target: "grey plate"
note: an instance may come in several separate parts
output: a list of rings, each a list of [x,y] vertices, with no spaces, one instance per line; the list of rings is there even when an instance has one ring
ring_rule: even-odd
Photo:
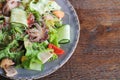
[[[77,45],[79,39],[80,27],[79,23],[78,18],[74,9],[71,4],[70,4],[68,0],[56,0],[58,4],[62,7],[63,10],[66,14],[65,18],[63,19],[64,21],[64,23],[72,25],[71,26],[71,42],[67,44],[62,45],[62,47],[65,51],[65,54],[59,57],[59,59],[52,62],[46,63],[44,67],[44,70],[40,72],[40,71],[29,70],[23,69],[17,69],[18,73],[17,75],[9,79],[36,79],[44,77],[56,71],[56,70],[64,65],[72,55]],[[1,68],[0,71],[0,75],[7,78]]]

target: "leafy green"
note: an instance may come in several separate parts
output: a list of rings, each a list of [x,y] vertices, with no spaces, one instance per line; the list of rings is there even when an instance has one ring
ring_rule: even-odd
[[[48,44],[48,41],[45,41],[41,43],[34,42],[30,42],[28,38],[28,37],[27,35],[24,39],[24,44],[26,51],[25,55],[27,59],[25,61],[24,60],[22,64],[24,68],[27,68],[37,70],[41,70],[42,67],[44,63],[48,61],[52,56],[53,58],[53,53],[52,55],[53,51],[53,50],[47,48]],[[56,56],[55,58],[55,54],[53,59],[57,58]],[[35,66],[37,65],[40,65],[38,66],[37,67],[36,69]]]
[[[11,33],[14,35],[16,40],[23,40],[25,33],[24,35],[25,26],[21,24],[17,23],[11,23]]]
[[[0,31],[0,50],[2,50],[11,42],[12,38],[9,28],[5,27],[1,30]]]
[[[62,26],[62,23],[58,18],[54,17],[55,18],[48,20],[50,19],[45,19],[46,26],[49,28],[49,42],[59,47],[60,47],[58,40],[58,35],[57,28]],[[46,14],[45,13],[45,15],[46,15]],[[51,14],[51,16],[52,16],[52,15]]]
[[[49,42],[59,47],[60,47],[59,43],[58,42],[58,35],[56,34],[49,34],[50,38],[49,37]]]
[[[40,52],[46,50],[48,43],[46,41],[41,43],[33,42],[34,43],[30,42],[25,36],[24,41],[24,45],[26,50],[26,54],[24,55],[29,56],[34,56]]]
[[[5,27],[1,30],[0,31],[0,46],[3,46],[1,47],[0,48],[1,52],[0,50],[0,59],[7,57],[11,58],[12,59],[17,63],[15,64],[19,64],[20,62],[21,56],[24,55],[24,49],[21,50],[21,46],[23,45],[20,44],[22,40],[23,37],[24,27],[23,28],[21,24],[13,23],[12,22],[11,27]],[[19,41],[20,39],[21,41]]]
[[[59,28],[63,26],[63,25],[62,21],[55,21],[54,26],[57,28]]]
[[[32,11],[33,15],[34,15],[37,22],[39,22],[41,19],[41,14],[40,16],[39,12],[35,11]]]
[[[30,64],[29,68],[34,70],[38,70],[41,71],[43,67],[43,63],[39,60],[34,58],[32,58],[30,62]]]
[[[49,0],[32,0],[29,5],[31,11],[36,11],[40,13],[38,14],[44,14],[45,10],[44,11],[45,5],[45,3],[46,5]]]
[[[59,43],[58,42],[58,37],[57,30],[52,27],[49,27],[49,31],[50,29],[49,34],[49,42],[59,47],[60,47]]]
[[[20,59],[22,56],[23,54],[24,56],[24,50],[18,50],[20,46],[18,43],[18,41],[14,40],[6,47],[6,48],[0,51],[0,59],[7,57],[11,58],[12,59],[17,63],[20,63]]]
[[[24,68],[29,69],[31,57],[26,56],[26,59],[22,62],[21,66]]]
[[[47,61],[49,62],[53,61],[57,59],[58,59],[58,58],[57,54],[53,53],[53,56]]]
[[[41,70],[43,65],[42,60],[41,61],[38,57],[38,53],[39,55],[42,51],[43,53],[42,54],[44,54],[44,52],[48,51],[47,50],[47,47],[48,43],[49,42],[45,41],[41,43],[34,42],[30,42],[27,36],[24,38],[24,44],[26,51],[25,55],[27,59],[25,61],[24,60],[22,64],[24,68],[27,68],[37,70]],[[38,65],[36,69],[35,66],[37,65]]]

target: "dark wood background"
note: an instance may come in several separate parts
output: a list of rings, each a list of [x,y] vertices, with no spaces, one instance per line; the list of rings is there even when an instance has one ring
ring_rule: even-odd
[[[81,30],[79,42],[76,50],[70,60],[61,68],[54,73],[44,78],[38,80],[120,80],[120,0],[69,0],[74,7],[79,17],[81,28]]]

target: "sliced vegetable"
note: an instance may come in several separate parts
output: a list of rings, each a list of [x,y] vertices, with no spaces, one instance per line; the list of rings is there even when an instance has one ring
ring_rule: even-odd
[[[61,27],[57,30],[59,38],[58,36],[58,39],[59,43],[62,43],[60,44],[65,43],[71,42],[70,41],[70,25],[65,25]]]
[[[33,70],[37,70],[41,71],[43,66],[43,63],[39,60],[34,58],[32,59],[31,59],[30,63],[30,67],[29,68]]]
[[[46,50],[48,51],[41,52],[38,54],[38,58],[41,62],[42,61],[43,64],[47,62],[53,55],[50,50]]]
[[[54,51],[57,55],[64,54],[64,50],[52,44],[50,44],[49,43],[48,48],[55,50]]]
[[[27,18],[26,13],[25,11],[19,8],[15,8],[13,9],[12,9],[10,22],[13,23],[17,23],[22,24],[26,26],[28,26],[27,22]],[[22,17],[21,18],[21,16],[22,16]]]

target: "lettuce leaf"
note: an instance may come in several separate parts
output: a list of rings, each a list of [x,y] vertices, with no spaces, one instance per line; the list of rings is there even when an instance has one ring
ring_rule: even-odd
[[[25,55],[27,59],[26,60],[22,62],[22,65],[24,68],[32,69],[32,70],[40,70],[41,71],[42,70],[42,67],[44,63],[44,61],[46,62],[47,61],[49,60],[49,58],[51,58],[51,56],[49,57],[49,55],[48,54],[46,55],[46,52],[48,52],[50,54],[50,52],[51,50],[49,50],[47,49],[48,42],[47,41],[45,41],[41,43],[38,43],[38,42],[30,42],[27,35],[27,36],[24,38],[24,46],[25,46],[26,52]],[[44,58],[48,58],[48,59],[43,60],[43,56]],[[45,56],[48,56],[48,57]]]
[[[4,49],[0,51],[0,60],[3,58],[7,57],[13,59],[16,63],[16,64],[20,63],[20,60],[21,58],[24,54],[24,50],[18,50],[20,46],[21,45],[19,45],[17,40],[13,40],[9,45],[8,43],[8,46]]]
[[[36,11],[40,13],[38,14],[44,14],[45,12],[49,12],[55,10],[60,10],[61,8],[55,1],[45,0],[32,0],[29,5],[29,6],[31,10],[32,11]]]
[[[30,63],[29,68],[33,70],[37,70],[41,71],[43,68],[43,63],[39,60],[35,58],[32,58],[30,61]]]
[[[41,43],[35,42],[30,42],[29,39],[28,40],[26,36],[24,39],[24,44],[26,51],[25,55],[28,56],[36,56],[38,53],[47,49],[47,45],[48,45],[47,41]]]
[[[26,60],[23,61],[21,66],[27,69],[37,70],[41,71],[43,68],[43,64],[38,58],[34,57],[30,57],[26,56]]]
[[[14,37],[14,39],[18,40],[22,40],[22,42],[25,35],[25,31],[23,30],[25,30],[25,26],[21,24],[17,23],[12,23],[11,26],[11,33]]]
[[[49,27],[49,31],[50,29],[49,34],[49,40],[48,41],[53,44],[59,47],[60,47],[60,45],[58,41],[58,37],[57,30],[52,27]]]
[[[32,0],[29,5],[31,11],[36,11],[40,13],[38,14],[44,14],[45,10],[44,11],[45,6],[49,0]]]
[[[2,50],[12,41],[12,37],[10,31],[7,27],[5,27],[1,30],[0,31],[0,50]]]
[[[49,62],[53,61],[57,59],[58,59],[58,55],[54,53],[53,52],[53,56],[47,61]]]

